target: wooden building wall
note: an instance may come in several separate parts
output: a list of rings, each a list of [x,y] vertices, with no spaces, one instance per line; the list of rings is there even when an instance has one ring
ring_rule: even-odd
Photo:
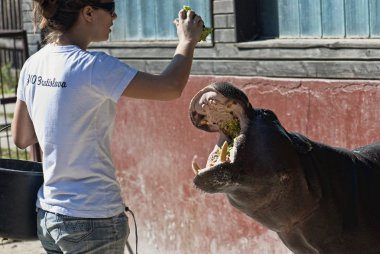
[[[247,1],[219,0],[212,0],[213,17],[211,26],[215,28],[212,43],[200,43],[195,53],[194,63],[192,73],[198,75],[228,75],[297,78],[359,79],[376,80],[380,78],[380,39],[284,39],[256,40],[248,42],[238,42],[238,36],[248,29],[235,15],[236,3],[245,7],[242,3]],[[173,55],[176,43],[167,42],[156,42],[113,42],[93,44],[93,49],[101,49],[142,70],[156,73],[162,71]],[[41,43],[39,32],[34,33],[31,21],[31,0],[23,0],[24,20],[24,26],[29,32],[30,51],[35,52]],[[255,27],[251,20],[250,27]]]

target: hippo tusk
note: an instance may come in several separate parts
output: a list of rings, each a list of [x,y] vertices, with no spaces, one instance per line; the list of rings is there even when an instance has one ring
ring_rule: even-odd
[[[220,162],[222,162],[222,163],[226,161],[227,157],[227,151],[228,145],[227,141],[224,141],[224,142],[221,149],[220,156]]]
[[[195,175],[198,175],[198,173],[200,169],[200,168],[195,160],[196,160],[196,157],[194,157],[192,161],[192,165],[193,173],[194,171]]]

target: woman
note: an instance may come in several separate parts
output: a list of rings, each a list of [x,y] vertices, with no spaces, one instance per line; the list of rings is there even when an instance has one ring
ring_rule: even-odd
[[[157,100],[171,100],[179,97],[187,82],[191,67],[194,49],[201,35],[203,23],[202,19],[193,12],[181,10],[175,21],[179,42],[171,62],[159,76],[138,71],[115,58],[104,53],[86,51],[90,43],[107,40],[116,16],[115,3],[111,0],[34,0],[34,9],[35,25],[48,31],[47,40],[48,44],[26,61],[20,74],[16,106],[12,127],[12,134],[16,145],[20,148],[25,148],[38,142],[43,152],[43,163],[44,183],[38,192],[37,205],[38,236],[47,253],[123,253],[126,240],[129,233],[128,220],[124,213],[124,206],[110,153],[110,142],[115,114],[115,104],[121,96]]]

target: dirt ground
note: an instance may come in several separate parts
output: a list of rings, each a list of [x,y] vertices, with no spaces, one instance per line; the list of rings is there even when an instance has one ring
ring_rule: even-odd
[[[46,253],[38,240],[34,241],[20,241],[4,240],[0,238],[0,254],[41,254]]]

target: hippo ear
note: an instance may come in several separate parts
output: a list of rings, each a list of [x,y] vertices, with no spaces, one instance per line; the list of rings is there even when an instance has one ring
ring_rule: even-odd
[[[311,151],[312,149],[312,145],[309,139],[308,139],[304,136],[298,133],[289,133],[289,137],[290,137],[293,144],[297,151],[302,154],[305,154]]]

